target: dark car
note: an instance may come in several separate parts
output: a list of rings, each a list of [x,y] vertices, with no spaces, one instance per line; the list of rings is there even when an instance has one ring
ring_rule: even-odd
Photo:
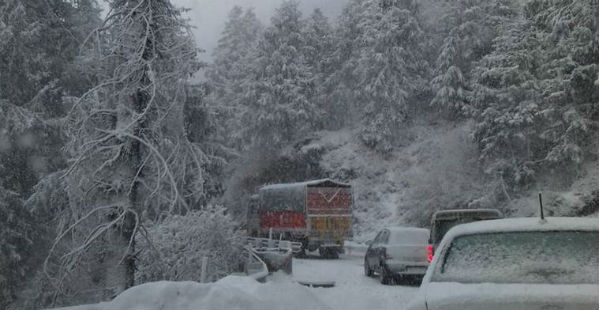
[[[435,212],[432,217],[430,228],[431,232],[429,240],[428,257],[429,262],[431,262],[434,253],[445,234],[453,227],[457,225],[483,220],[501,219],[503,216],[501,212],[495,209],[454,209],[452,210],[444,210]]]

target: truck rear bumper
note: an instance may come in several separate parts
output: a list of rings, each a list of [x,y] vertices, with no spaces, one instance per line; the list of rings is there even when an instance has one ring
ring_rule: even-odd
[[[311,240],[308,242],[308,246],[307,248],[311,251],[318,249],[323,249],[334,250],[339,253],[344,253],[344,249],[343,242],[339,243],[330,242],[330,241]]]

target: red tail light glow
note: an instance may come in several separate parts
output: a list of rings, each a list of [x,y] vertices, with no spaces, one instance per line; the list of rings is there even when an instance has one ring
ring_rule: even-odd
[[[429,244],[428,246],[427,244],[427,260],[430,264],[433,259],[434,252],[434,248],[433,245]]]

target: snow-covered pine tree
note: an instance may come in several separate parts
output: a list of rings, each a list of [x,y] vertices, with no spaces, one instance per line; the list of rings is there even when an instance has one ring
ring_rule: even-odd
[[[263,27],[252,9],[243,10],[240,6],[235,6],[230,12],[224,29],[213,53],[215,61],[208,67],[207,73],[209,97],[207,101],[210,109],[214,115],[217,126],[215,135],[218,142],[239,150],[244,144],[241,135],[241,119],[246,107],[239,102],[243,92],[242,85],[252,72],[250,66]]]
[[[305,27],[303,34],[305,41],[304,52],[306,63],[312,74],[312,83],[315,87],[312,97],[309,100],[315,103],[326,112],[323,120],[325,128],[335,128],[338,121],[336,118],[340,116],[337,112],[334,105],[330,104],[328,94],[325,83],[326,78],[333,72],[334,62],[332,58],[334,43],[333,31],[326,16],[324,16],[320,9],[315,9],[305,22]]]
[[[235,6],[229,13],[227,22],[216,47],[213,53],[215,59],[208,69],[206,74],[212,91],[220,97],[226,97],[228,92],[235,93],[239,93],[239,81],[244,79],[248,71],[247,64],[249,60],[248,58],[255,47],[262,30],[262,27],[253,10],[248,8],[245,12],[240,6]]]
[[[564,180],[570,180],[580,174],[580,166],[585,159],[598,159],[598,4],[597,0],[587,1],[565,0],[532,0],[525,6],[525,13],[528,19],[535,24],[538,31],[537,35],[541,37],[545,58],[540,71],[540,78],[543,98],[541,102],[539,115],[543,118],[540,135],[547,148],[547,154],[542,158],[549,168],[561,174]]]
[[[5,100],[0,99],[0,308],[6,309],[12,303],[19,288],[23,283],[27,272],[33,268],[29,260],[34,252],[33,245],[34,230],[31,214],[23,205],[23,196],[28,195],[36,181],[36,174],[28,164],[28,158],[33,152],[32,129],[39,125],[39,120],[28,109],[14,105]]]
[[[531,184],[537,172],[544,169],[546,174],[559,174],[562,186],[569,186],[579,173],[579,166],[587,159],[597,159],[598,117],[598,49],[597,45],[598,23],[597,16],[593,14],[598,8],[598,2],[535,0],[526,3],[522,21],[512,23],[495,42],[494,51],[484,58],[473,72],[476,81],[474,97],[475,117],[478,124],[474,133],[475,140],[479,145],[487,170],[501,176],[510,189]]]
[[[316,77],[317,76],[329,71],[328,68],[329,59],[333,45],[333,36],[332,29],[326,16],[324,16],[321,10],[316,8],[305,22],[305,29],[303,32],[305,43],[304,52],[306,63],[311,69]]]
[[[365,2],[367,16],[363,18],[359,26],[362,28],[360,53],[357,63],[356,71],[358,75],[359,83],[358,97],[362,102],[363,107],[361,137],[365,144],[373,148],[386,152],[392,149],[399,130],[408,117],[409,105],[417,103],[419,97],[427,88],[428,65],[423,54],[423,46],[425,34],[421,29],[416,16],[418,12],[417,2],[410,0],[373,0]]]
[[[363,5],[366,0],[351,0],[344,8],[337,21],[334,31],[334,45],[331,57],[332,72],[324,79],[322,94],[324,95],[326,113],[327,111],[326,127],[333,129],[337,129],[347,125],[354,127],[358,123],[360,111],[355,93],[358,82],[355,70],[358,61],[361,35],[362,30],[359,26],[363,13]]]
[[[3,43],[0,47],[0,78],[0,99],[4,99],[17,106],[25,106],[52,117],[63,116],[68,108],[62,102],[62,96],[69,95],[76,89],[80,91],[88,86],[74,68],[73,62],[79,52],[79,46],[92,29],[99,25],[99,11],[95,0],[79,0],[75,6],[71,1],[55,0],[51,1],[33,0],[29,1],[5,0],[0,3],[0,39]]]
[[[491,51],[492,43],[498,32],[500,26],[511,20],[516,14],[516,7],[511,0],[459,0],[448,2],[440,26],[441,31],[445,33],[435,65],[434,76],[430,82],[434,95],[430,105],[435,107],[447,117],[453,118],[469,114],[469,99],[471,92],[471,70],[476,62]]]
[[[313,130],[319,122],[321,116],[320,109],[315,103],[309,100],[314,92],[310,68],[307,66],[303,52],[305,45],[303,34],[303,22],[297,1],[284,1],[271,19],[271,24],[265,31],[258,45],[251,74],[246,81],[243,102],[248,107],[243,119],[245,135],[252,145],[257,146],[264,150],[277,150]]]
[[[75,104],[69,116],[68,131],[69,139],[68,150],[71,160],[69,169],[65,174],[71,209],[70,222],[59,234],[46,262],[59,255],[62,268],[55,274],[51,274],[54,288],[60,291],[67,275],[82,264],[80,260],[90,248],[103,250],[94,258],[106,273],[95,281],[106,290],[105,297],[109,297],[134,284],[136,236],[140,231],[140,226],[145,220],[161,218],[165,215],[195,208],[203,193],[205,156],[200,148],[189,141],[185,134],[183,112],[186,80],[200,67],[196,57],[197,52],[187,23],[181,16],[181,10],[174,8],[168,0],[140,0],[136,1],[117,0],[110,2],[110,9],[103,26],[91,33],[86,56],[91,67],[98,75],[98,84],[80,98]],[[67,235],[73,247],[66,253],[56,253],[57,246]]]
[[[33,241],[36,237],[30,213],[23,206],[23,202],[17,193],[7,190],[0,185],[0,307],[6,309],[13,301],[18,285],[22,284],[22,278],[26,276],[26,272],[31,270],[32,266],[26,264],[27,260],[34,252]]]
[[[509,191],[528,184],[532,181],[542,151],[535,124],[539,122],[538,114],[541,96],[539,81],[537,75],[543,56],[535,31],[527,21],[519,20],[507,25],[495,41],[494,50],[479,62],[473,72],[474,80],[472,102],[476,124],[473,135],[480,150],[480,158],[487,173],[497,177],[499,184]]]
[[[17,192],[22,198],[27,198],[36,182],[45,174],[64,167],[64,159],[61,153],[63,143],[60,132],[60,118],[64,116],[69,107],[66,96],[81,94],[89,85],[88,81],[82,77],[75,64],[79,49],[79,45],[89,33],[90,28],[98,26],[100,22],[94,0],[81,0],[76,7],[70,2],[61,0],[51,1],[32,0],[26,1],[7,0],[0,2],[0,70],[0,120],[0,145],[0,164],[11,168],[11,173],[0,173],[0,183],[4,183],[7,189]]]
[[[39,267],[49,243],[46,232],[47,221],[29,215],[30,207],[21,203],[37,191],[36,182],[57,170],[64,168],[65,160],[62,151],[64,144],[61,122],[69,108],[68,96],[80,95],[90,86],[89,80],[85,78],[77,65],[80,44],[92,29],[100,25],[99,10],[95,0],[66,1],[62,0],[44,1],[36,0],[26,1],[0,0],[0,90],[0,186],[3,192],[1,200],[6,203],[6,207],[0,205],[0,217],[6,221],[1,226],[18,235],[27,235],[29,231],[35,233],[34,244],[12,244],[18,254],[7,250],[12,245],[4,243],[18,240],[11,237],[0,241],[1,252],[10,256],[10,267],[0,266],[0,279],[8,281],[8,286],[1,285],[0,307],[5,309],[32,279],[32,272]],[[12,233],[4,230],[0,235],[8,236]],[[29,246],[33,246],[36,251],[29,251]],[[49,306],[36,304],[35,308]]]

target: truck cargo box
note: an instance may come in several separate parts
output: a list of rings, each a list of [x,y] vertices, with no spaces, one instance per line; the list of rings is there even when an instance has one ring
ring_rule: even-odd
[[[264,236],[270,232],[277,234],[284,234],[292,239],[309,241],[319,247],[325,244],[343,246],[343,239],[352,238],[352,221],[353,195],[351,185],[327,179],[322,179],[303,182],[267,185],[258,189],[258,194],[252,197],[248,211],[248,228],[251,235]]]

